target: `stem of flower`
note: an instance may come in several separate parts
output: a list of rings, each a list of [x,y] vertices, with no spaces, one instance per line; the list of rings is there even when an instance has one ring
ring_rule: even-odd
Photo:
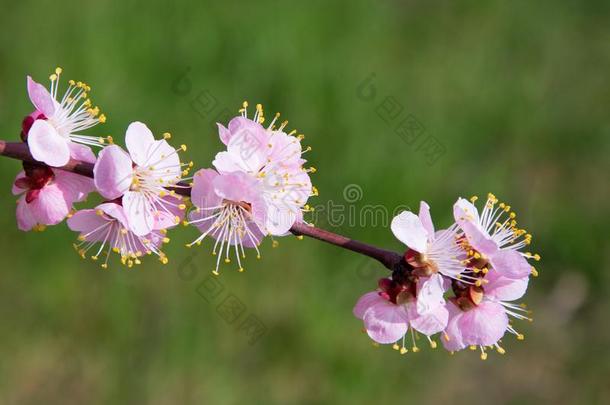
[[[300,236],[301,235],[309,237],[370,257],[378,261],[391,271],[396,269],[402,264],[402,255],[398,253],[363,243],[332,232],[302,223],[295,223],[290,230],[294,235]],[[20,142],[7,142],[0,139],[0,155],[27,162],[42,164],[34,159],[31,154],[26,143]],[[93,164],[75,159],[70,159],[69,163],[59,169],[71,172],[88,177],[93,178]],[[190,195],[190,188],[180,187],[174,189],[176,193],[188,196]]]

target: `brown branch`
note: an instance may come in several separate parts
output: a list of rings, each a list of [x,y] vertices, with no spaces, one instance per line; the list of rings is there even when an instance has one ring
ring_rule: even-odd
[[[377,260],[387,268],[391,270],[397,269],[403,265],[402,256],[395,252],[382,249],[346,237],[335,233],[302,223],[295,223],[290,230],[294,235],[303,235],[349,250],[359,253]],[[26,143],[20,142],[7,142],[0,139],[0,155],[27,162],[42,164],[33,158]],[[73,159],[70,159],[69,163],[59,169],[79,174],[85,176],[93,178],[93,164]],[[188,196],[190,195],[190,189],[186,183],[181,184],[186,187],[178,187],[174,189],[177,193]]]

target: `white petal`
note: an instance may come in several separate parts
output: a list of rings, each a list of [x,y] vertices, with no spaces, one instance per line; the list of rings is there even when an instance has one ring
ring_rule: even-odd
[[[397,239],[398,239],[410,248],[420,253],[425,253],[427,249],[428,232],[426,230],[418,216],[408,211],[404,211],[393,218],[391,225],[391,229]]]

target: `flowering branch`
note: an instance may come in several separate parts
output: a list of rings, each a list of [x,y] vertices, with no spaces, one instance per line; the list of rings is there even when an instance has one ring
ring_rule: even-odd
[[[291,233],[298,236],[302,235],[322,241],[372,258],[378,261],[391,271],[401,264],[402,255],[395,252],[386,250],[322,229],[302,223],[297,222],[290,229]],[[31,154],[27,144],[22,142],[7,142],[0,139],[0,155],[30,163],[38,164],[42,166],[46,164],[36,161]],[[70,159],[68,163],[58,169],[74,173],[91,178],[93,178],[93,170],[94,164],[74,159]],[[184,183],[179,183],[180,187],[171,188],[178,194],[186,196],[190,196],[191,187]]]
[[[517,225],[516,215],[508,205],[489,193],[481,209],[476,206],[477,197],[459,198],[453,206],[454,223],[445,229],[435,229],[428,204],[422,200],[418,214],[405,210],[393,218],[390,227],[393,235],[407,247],[404,254],[381,249],[302,222],[303,214],[314,210],[306,201],[319,193],[308,174],[317,172],[315,167],[303,167],[307,161],[303,156],[312,149],[301,145],[305,135],[286,129],[288,121],[281,121],[277,112],[267,125],[262,105],[257,104],[254,113],[248,116],[248,102],[243,103],[238,115],[230,120],[227,127],[218,123],[218,136],[226,148],[215,155],[211,168],[201,169],[190,175],[193,163],[181,162],[179,154],[187,149],[185,144],[175,148],[167,142],[172,136],[166,132],[159,140],[143,122],[131,122],[125,133],[126,150],[114,144],[111,136],[99,137],[82,134],[85,130],[107,119],[88,97],[91,89],[86,83],[70,80],[64,96],[58,95],[59,78],[63,69],[57,68],[51,76],[49,91],[28,76],[27,83],[28,94],[35,110],[23,119],[20,143],[0,141],[0,154],[23,162],[23,169],[13,182],[12,193],[20,196],[16,208],[17,226],[25,232],[66,221],[69,228],[79,233],[75,248],[81,257],[101,261],[101,268],[107,268],[112,251],[120,255],[121,263],[129,267],[139,264],[145,255],[155,254],[163,264],[169,263],[161,247],[170,240],[166,232],[180,223],[194,226],[201,234],[186,247],[201,244],[205,238],[215,239],[211,253],[217,258],[213,274],[218,275],[220,263],[236,261],[238,271],[245,271],[241,261],[252,248],[260,258],[258,246],[266,236],[296,235],[300,239],[306,236],[376,259],[392,272],[379,280],[376,290],[362,295],[354,308],[354,315],[363,321],[367,333],[376,343],[389,344],[402,354],[418,351],[416,332],[424,335],[433,349],[438,345],[433,336],[440,333],[442,344],[450,352],[479,347],[481,359],[486,359],[489,350],[506,353],[499,344],[507,331],[522,340],[523,336],[508,319],[531,320],[528,309],[515,302],[525,294],[531,276],[539,274],[529,260],[539,261],[540,255],[522,250],[530,244],[532,236]],[[106,200],[94,208],[74,211],[73,204],[82,201],[94,190]],[[102,147],[96,156],[90,146]],[[407,348],[409,337],[413,344]]]

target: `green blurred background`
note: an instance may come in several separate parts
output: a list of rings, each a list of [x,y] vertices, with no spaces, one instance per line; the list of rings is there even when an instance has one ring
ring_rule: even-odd
[[[235,112],[243,100],[264,103],[268,116],[279,110],[314,148],[307,158],[319,169],[313,178],[321,193],[312,204],[347,204],[345,215],[361,212],[367,204],[417,207],[421,198],[430,202],[438,225],[449,225],[454,199],[492,191],[512,205],[534,237],[533,249],[543,256],[526,300],[534,310],[535,323],[517,325],[526,335],[525,342],[505,338],[506,355],[491,354],[485,363],[468,351],[451,356],[441,349],[400,356],[388,347],[373,348],[350,311],[359,295],[372,289],[384,270],[360,256],[311,240],[281,239],[277,250],[266,240],[260,262],[250,255],[243,275],[226,266],[221,276],[222,292],[208,301],[201,295],[213,266],[208,244],[193,252],[182,246],[197,235],[194,229],[172,231],[167,267],[153,260],[130,271],[115,263],[108,272],[78,257],[69,246],[76,236],[62,224],[37,234],[17,231],[10,185],[20,164],[0,158],[0,179],[3,184],[0,248],[4,257],[0,282],[0,404],[199,404],[522,403],[610,403],[610,293],[609,215],[610,3],[601,1],[465,2],[442,1],[176,2],[130,0],[115,2],[3,2],[0,25],[0,129],[4,139],[17,140],[22,117],[32,110],[25,91],[26,73],[43,82],[56,65],[64,67],[65,77],[84,80],[94,87],[90,95],[108,116],[108,122],[90,132],[120,139],[130,121],[143,120],[157,133],[172,131],[174,142],[189,144],[188,156],[199,167],[207,167],[221,146],[212,123],[226,109]],[[390,96],[423,127],[421,139],[436,139],[446,151],[431,165],[424,148],[407,144],[378,113],[378,106]],[[316,223],[386,248],[402,249],[387,227],[358,221],[332,222],[321,212]],[[244,310],[239,319],[229,323],[217,308],[225,299],[236,300]],[[238,326],[250,314],[263,324],[266,332],[258,340]],[[364,97],[359,86],[369,77],[375,90]],[[360,194],[343,195],[347,185]]]

